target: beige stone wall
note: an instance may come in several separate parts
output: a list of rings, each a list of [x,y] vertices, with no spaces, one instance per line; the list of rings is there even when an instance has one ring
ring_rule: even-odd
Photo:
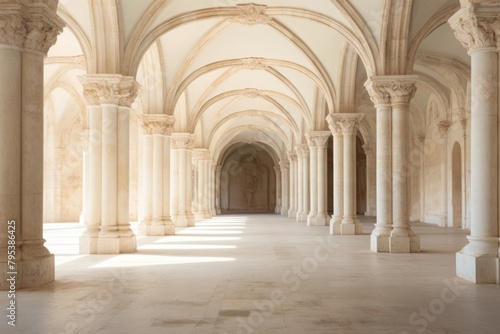
[[[269,212],[274,210],[276,203],[276,179],[274,169],[274,162],[266,151],[257,148],[252,145],[245,145],[228,156],[225,164],[223,165],[221,181],[221,204],[222,212]]]

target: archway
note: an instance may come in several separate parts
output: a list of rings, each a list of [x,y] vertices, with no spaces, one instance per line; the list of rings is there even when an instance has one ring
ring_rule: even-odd
[[[452,217],[453,227],[462,228],[462,168],[461,149],[460,145],[457,141],[454,145],[452,153]]]
[[[363,144],[362,140],[359,135],[356,138],[356,169],[357,167],[356,176],[356,182],[357,204],[356,209],[357,215],[364,215],[366,211],[367,203],[367,196],[366,198],[367,190],[367,167],[366,156],[365,152],[363,148]]]
[[[242,143],[233,147],[222,163],[220,187],[220,200],[222,213],[273,213],[276,205],[276,177],[274,169],[274,161],[268,152],[260,146],[253,144]]]

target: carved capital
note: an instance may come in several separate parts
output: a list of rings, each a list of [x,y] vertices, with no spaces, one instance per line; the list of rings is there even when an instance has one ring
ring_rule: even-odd
[[[39,2],[33,1],[26,4],[21,4],[17,2],[5,3],[0,4],[0,44],[5,44],[36,51],[41,52],[46,54],[51,46],[55,44],[57,37],[62,31],[63,27],[65,26],[64,21],[57,16],[53,3],[48,4],[44,2]]]
[[[274,166],[273,169],[274,169],[276,174],[279,175],[281,172],[281,168],[278,164],[278,166]]]
[[[272,22],[272,18],[265,13],[267,6],[263,5],[251,4],[241,4],[236,6],[235,16],[230,17],[229,21],[236,23],[244,25],[251,26],[261,24],[267,24]]]
[[[200,160],[210,160],[210,151],[207,149],[194,149],[192,153],[193,162],[199,161]]]
[[[279,164],[281,168],[281,170],[288,170],[290,167],[290,162],[288,161],[280,161]]]
[[[287,153],[288,157],[288,158],[291,163],[297,160],[297,155],[295,151],[291,151]]]
[[[469,53],[475,49],[481,48],[496,47],[498,42],[497,36],[500,31],[500,6],[496,3],[469,3],[462,8],[447,21],[454,31],[455,36],[462,45]]]
[[[83,86],[83,95],[88,105],[92,105],[111,104],[126,107],[130,107],[135,99],[139,88],[140,87],[133,77],[127,77],[119,75],[98,74],[100,75],[89,75],[78,77]]]
[[[299,158],[303,159],[308,157],[309,155],[309,148],[307,145],[303,144],[304,145],[297,145],[295,148],[296,153]]]
[[[441,139],[446,139],[448,134],[448,130],[451,125],[451,122],[447,121],[442,121],[437,124],[437,126],[439,135]]]
[[[364,114],[352,113],[337,113],[329,115],[329,122],[332,122],[336,133],[340,133],[338,131],[344,135],[354,135],[357,133],[358,127],[361,121],[364,117]]]
[[[409,104],[415,95],[416,93],[416,82],[419,77],[411,75],[413,76],[385,76],[373,77],[367,80],[365,86],[369,94],[371,99],[375,106]]]
[[[309,147],[317,147],[321,148],[326,146],[328,142],[328,139],[331,135],[331,133],[327,131],[311,131],[306,134],[306,137]]]
[[[174,133],[171,138],[171,148],[174,149],[181,149],[192,150],[194,147],[194,135],[188,134]]]
[[[155,134],[167,136],[171,136],[173,131],[173,127],[175,122],[175,117],[163,114],[143,114],[141,117],[141,125],[145,134],[150,135],[155,135]]]

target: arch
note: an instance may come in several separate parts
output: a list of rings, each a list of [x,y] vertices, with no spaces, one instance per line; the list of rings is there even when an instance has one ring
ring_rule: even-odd
[[[267,122],[268,127],[259,126],[250,124],[246,124],[239,127],[233,128],[233,130],[239,129],[242,130],[257,130],[255,137],[258,137],[258,133],[264,133],[267,131],[271,133],[277,134],[280,139],[287,144],[287,147],[291,147],[292,139],[287,137],[285,133],[279,126],[279,125],[269,119],[263,117]],[[208,140],[205,142],[212,144],[213,142],[217,142],[216,137],[217,132],[221,129],[222,125],[228,124],[222,120],[215,125],[214,125],[210,132],[209,132],[208,136],[204,136]],[[223,136],[228,134],[226,132]]]
[[[231,97],[235,97],[238,99],[250,95],[256,98],[261,98],[271,103],[284,113],[285,117],[270,112],[266,112],[266,115],[271,115],[278,117],[293,128],[295,135],[298,136],[299,132],[299,128],[296,122],[289,114],[282,105],[270,96],[279,97],[285,99],[294,104],[300,111],[300,105],[288,96],[278,92],[268,91],[264,91],[249,89],[244,89],[242,90],[237,90],[226,92],[215,97],[206,102],[204,105],[191,116],[188,125],[188,132],[193,132],[199,120],[202,116],[203,112],[210,108],[214,104],[224,99]]]
[[[166,104],[170,111],[174,109],[178,100],[187,87],[198,78],[205,74],[224,68],[229,67],[229,70],[216,81],[218,85],[225,80],[239,71],[247,69],[267,71],[276,77],[286,85],[292,91],[303,106],[309,110],[305,101],[298,89],[284,76],[280,72],[273,68],[273,66],[279,66],[289,68],[297,71],[307,76],[321,89],[323,94],[329,102],[329,106],[333,106],[333,101],[336,95],[334,91],[329,92],[328,87],[326,87],[316,75],[306,68],[300,65],[288,61],[260,58],[245,58],[243,59],[237,59],[225,60],[209,64],[193,72],[180,83],[172,85],[177,89],[170,90],[167,99]]]
[[[278,142],[270,136],[271,131],[265,128],[258,128],[254,126],[250,125],[242,125],[237,127],[233,128],[229,131],[225,132],[221,137],[214,141],[210,142],[210,150],[215,161],[219,161],[220,157],[223,153],[225,148],[233,142],[236,136],[240,133],[247,130],[256,130],[255,140],[252,142],[258,142],[263,143],[272,148],[273,151],[277,152],[276,162],[278,161],[280,156],[284,156],[286,151],[287,151],[287,147],[291,147],[291,141],[283,141],[286,147],[282,147],[281,143]],[[283,140],[282,138],[279,139]]]
[[[68,28],[73,34],[77,40],[83,52],[84,57],[86,66],[87,73],[94,73],[95,69],[92,62],[88,61],[91,59],[92,52],[92,48],[90,42],[83,29],[77,22],[62,6],[58,6],[58,10],[57,13],[66,24]]]
[[[454,14],[460,9],[460,4],[458,3],[448,7],[442,11],[436,14],[429,20],[417,34],[411,43],[410,47],[409,47],[406,71],[408,73],[412,73],[415,61],[417,57],[418,51],[422,42],[435,30],[442,25],[446,23],[451,17]]]
[[[272,154],[269,153],[265,145],[253,143],[244,143],[240,142],[232,145],[225,151],[221,160],[220,195],[219,201],[222,213],[229,212],[249,213],[274,212],[277,200],[276,177],[274,169],[276,162]]]
[[[464,195],[463,190],[464,188],[462,182],[463,178],[462,163],[462,150],[460,145],[457,141],[453,146],[452,153],[452,184],[451,189],[452,201],[452,226],[458,228],[464,228],[463,201]]]
[[[179,26],[185,24],[198,20],[219,17],[224,17],[227,19],[238,15],[238,7],[232,7],[202,9],[195,11],[176,17],[161,24],[149,31],[145,31],[148,27],[147,23],[152,21],[151,17],[155,15],[148,10],[148,14],[136,27],[132,33],[130,40],[125,49],[123,64],[123,74],[131,76],[135,76],[138,66],[138,62],[152,43],[162,35]],[[345,3],[341,6],[334,2],[337,6],[353,24],[356,28],[357,34],[351,31],[346,27],[332,19],[322,14],[307,10],[290,8],[276,7],[267,7],[266,12],[271,14],[298,17],[311,20],[325,25],[336,31],[352,44],[361,58],[370,76],[376,73],[375,58],[372,48],[376,49],[376,44],[372,37],[368,38],[364,32],[368,30],[365,23],[364,27],[360,27],[363,21],[354,9]],[[158,10],[166,8],[167,4],[159,4]],[[293,35],[289,29],[285,28],[287,32]],[[360,35],[364,38],[361,40],[357,39]],[[349,18],[355,17],[354,21]]]

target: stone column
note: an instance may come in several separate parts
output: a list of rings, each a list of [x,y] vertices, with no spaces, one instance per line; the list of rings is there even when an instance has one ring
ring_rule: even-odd
[[[498,95],[499,75],[498,32],[500,7],[500,3],[469,3],[465,0],[462,4],[462,9],[450,18],[449,22],[457,38],[468,51],[471,57],[471,176],[471,232],[468,238],[469,243],[457,254],[456,263],[457,276],[475,283],[499,283],[500,272],[499,255],[500,250],[498,209],[499,205],[499,170],[498,165],[499,151],[499,112]]]
[[[312,131],[307,134],[308,145],[309,145],[311,156],[311,165],[310,177],[311,191],[310,202],[311,208],[308,220],[308,225],[321,226],[326,226],[328,222],[327,205],[327,151],[326,153],[328,139],[331,134],[329,131]]]
[[[340,230],[334,231],[341,235],[356,235],[362,233],[362,226],[357,219],[356,208],[356,139],[359,124],[364,116],[363,114],[347,113],[339,113],[337,114],[331,114],[329,120],[336,123],[336,128],[340,128],[343,138],[343,188],[342,192],[343,200],[343,214],[340,226]]]
[[[344,205],[343,194],[343,185],[344,179],[343,174],[344,170],[343,151],[344,148],[342,131],[340,127],[333,119],[329,114],[327,120],[330,129],[333,135],[333,201],[334,199],[333,207],[334,211],[330,223],[330,233],[338,236],[341,232],[340,226],[343,216]]]
[[[217,213],[215,207],[215,171],[216,165],[214,161],[210,159],[209,172],[209,190],[208,188],[209,194],[209,209],[212,217],[216,215]]]
[[[129,217],[129,121],[130,107],[137,94],[138,85],[133,78],[110,74],[84,75],[80,79],[84,89],[83,94],[87,102],[88,107],[90,139],[89,156],[89,190],[92,195],[88,206],[89,216],[89,224],[85,233],[80,239],[80,252],[84,254],[107,254],[130,253],[136,251],[136,241],[135,236],[130,228]]]
[[[0,79],[4,82],[0,90],[0,249],[0,290],[7,290],[9,285],[7,272],[16,272],[16,288],[36,287],[54,281],[54,257],[44,245],[43,232],[43,103],[43,60],[48,50],[55,42],[64,25],[63,21],[56,15],[57,1],[30,1],[23,5],[18,2],[8,3],[0,2]],[[8,232],[14,225],[16,241],[16,264],[15,268],[9,266],[7,255],[11,249],[8,241],[10,236]]]
[[[309,163],[308,159],[309,155],[309,149],[307,145],[303,144],[296,147],[296,151],[298,158],[298,185],[299,183],[298,192],[299,208],[296,218],[297,222],[307,222],[307,219],[309,211]]]
[[[180,227],[194,226],[194,218],[191,207],[192,203],[192,168],[191,164],[192,158],[192,152],[194,144],[194,135],[187,133],[174,133],[171,138],[171,152],[173,157],[171,167],[172,168],[171,179],[176,181],[172,182],[171,193],[172,201],[171,201],[174,225]]]
[[[289,182],[290,178],[289,174],[290,164],[288,161],[281,160],[283,161],[280,161],[281,173],[281,180],[282,178],[281,184],[282,188],[281,193],[282,202],[281,203],[281,215],[285,216],[288,214],[289,204]]]
[[[209,206],[209,170],[211,161],[210,158],[210,154],[209,150],[205,149],[195,149],[193,152],[193,161],[197,162],[198,169],[198,173],[197,192],[198,190],[197,198],[198,208],[196,218],[199,219],[210,219],[211,217]]]
[[[419,171],[420,175],[419,174],[420,182],[420,221],[425,223],[425,197],[426,199],[425,192],[425,135],[423,135],[418,138],[419,150],[419,167],[420,167]]]
[[[440,170],[441,178],[441,193],[442,211],[440,217],[441,221],[439,226],[443,227],[450,226],[448,223],[448,159],[448,130],[451,125],[451,123],[447,121],[442,121],[437,124],[442,148],[442,155],[441,172]],[[453,222],[451,222],[451,226],[453,226]]]
[[[288,212],[288,218],[295,218],[297,213],[297,154],[294,152],[288,152],[288,156],[290,163],[290,206]]]
[[[88,223],[88,215],[86,215],[88,204],[90,200],[90,194],[88,184],[89,186],[89,179],[88,181],[89,175],[89,128],[83,130],[81,134],[82,148],[83,157],[82,158],[82,162],[83,166],[82,171],[82,210],[80,218],[80,223],[87,225]]]
[[[281,173],[280,166],[274,166],[275,173],[276,177],[276,205],[275,210],[274,212],[278,214],[281,212],[281,200],[282,202],[281,193]]]
[[[175,229],[170,214],[170,137],[173,131],[174,117],[161,114],[144,114],[141,120],[144,133],[144,157],[143,161],[144,183],[143,200],[144,216],[139,225],[138,235],[149,236],[158,236],[171,235],[175,234]]]
[[[416,76],[383,76],[370,78],[365,85],[377,109],[377,224],[371,236],[371,250],[375,252],[385,252],[398,253],[419,252],[420,248],[419,237],[414,234],[409,225],[408,194],[408,161],[409,104],[416,91]]]
[[[316,144],[310,133],[307,133],[306,136],[307,142],[310,152],[310,210],[307,219],[307,226],[315,225],[316,217],[318,210],[318,173],[317,175],[318,168],[318,164],[317,149]]]
[[[365,152],[366,156],[367,172],[367,181],[366,183],[367,187],[366,191],[367,197],[367,205],[366,209],[365,216],[376,216],[376,164],[375,153],[373,149],[368,145],[364,145],[363,148]]]
[[[221,176],[222,168],[221,164],[216,166],[215,177],[215,199],[216,211],[217,215],[222,213],[221,209],[221,205],[220,201],[221,197]]]

